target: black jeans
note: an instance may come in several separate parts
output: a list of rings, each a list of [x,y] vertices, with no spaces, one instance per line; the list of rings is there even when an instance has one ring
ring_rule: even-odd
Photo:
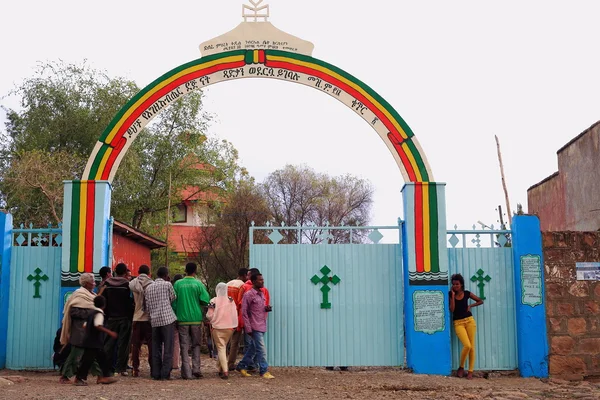
[[[133,321],[131,343],[132,353],[132,361],[133,371],[139,371],[140,361],[140,353],[142,342],[146,342],[148,350],[148,360],[149,366],[151,369],[152,361],[152,329],[149,321]]]
[[[153,379],[168,379],[172,368],[174,340],[174,332],[175,322],[166,326],[152,327],[152,359],[151,374]],[[164,346],[164,355],[163,352],[163,344]]]
[[[110,375],[110,366],[106,355],[102,349],[97,349],[85,348],[76,374],[76,378],[80,380],[86,380],[90,369],[92,365],[94,360],[96,360],[102,371],[102,375],[106,377]]]
[[[132,326],[132,321],[127,318],[119,318],[113,319],[109,318],[107,321],[107,328],[117,333],[118,337],[114,339],[107,335],[105,340],[104,351],[109,359],[109,364],[112,368],[114,364],[116,372],[126,372],[130,349],[130,342]],[[117,358],[115,363],[113,359],[115,344],[117,347]]]

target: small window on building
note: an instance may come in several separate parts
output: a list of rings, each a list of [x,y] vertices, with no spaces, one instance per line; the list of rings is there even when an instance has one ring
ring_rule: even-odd
[[[171,208],[171,219],[173,223],[179,223],[186,222],[187,220],[187,207],[183,204],[179,204]]]

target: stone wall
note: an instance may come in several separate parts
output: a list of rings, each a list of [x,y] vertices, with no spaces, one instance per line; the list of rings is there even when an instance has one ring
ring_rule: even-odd
[[[600,232],[542,232],[545,267],[546,297],[550,351],[549,367],[551,375],[569,379],[581,379],[585,377],[600,376],[600,281],[576,281],[576,262],[600,262]]]

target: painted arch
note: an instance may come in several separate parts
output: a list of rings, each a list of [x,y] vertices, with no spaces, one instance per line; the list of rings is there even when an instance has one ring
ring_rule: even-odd
[[[277,50],[236,50],[206,56],[182,65],[161,76],[143,89],[122,108],[100,137],[88,161],[81,181],[72,186],[73,209],[70,220],[71,244],[69,273],[92,271],[92,254],[94,250],[94,213],[85,211],[97,209],[99,197],[95,195],[94,187],[98,181],[112,181],[124,155],[143,127],[167,105],[190,92],[223,81],[253,77],[277,79],[307,85],[330,95],[348,106],[372,126],[390,150],[406,182],[414,183],[414,215],[414,238],[415,269],[412,273],[429,275],[428,280],[447,277],[447,271],[440,271],[439,250],[438,210],[446,206],[438,203],[438,191],[424,153],[411,129],[394,109],[371,88],[348,73],[330,64],[307,55]]]

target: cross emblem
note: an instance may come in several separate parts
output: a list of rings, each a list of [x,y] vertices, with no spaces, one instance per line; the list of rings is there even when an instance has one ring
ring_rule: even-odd
[[[481,269],[479,269],[476,273],[475,275],[474,275],[470,278],[472,282],[479,282],[477,285],[479,289],[479,297],[483,300],[487,299],[486,298],[484,294],[484,288],[485,284],[484,281],[488,283],[491,279],[490,275],[482,276],[486,273]]]
[[[331,304],[328,300],[328,294],[331,289],[328,284],[331,283],[336,286],[341,280],[336,274],[331,277],[328,276],[331,271],[325,264],[320,270],[323,276],[320,279],[316,274],[310,279],[312,283],[316,285],[322,283],[321,291],[322,293],[322,301],[321,305],[320,305],[322,309],[331,309]]]
[[[41,284],[40,280],[41,281],[46,281],[50,278],[46,275],[39,275],[42,274],[42,270],[39,268],[34,269],[35,275],[30,274],[27,278],[28,281],[35,281],[33,285],[34,285],[35,291],[33,298],[41,298],[39,291]]]

